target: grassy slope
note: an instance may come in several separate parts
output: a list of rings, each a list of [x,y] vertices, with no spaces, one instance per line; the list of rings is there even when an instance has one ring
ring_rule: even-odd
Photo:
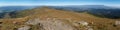
[[[79,13],[73,12],[63,11],[52,9],[50,9],[45,7],[43,8],[38,8],[27,11],[28,10],[24,11],[18,13],[21,15],[15,15],[19,17],[20,16],[26,15],[23,17],[18,18],[4,19],[0,19],[1,23],[2,21],[3,23],[2,27],[3,25],[2,30],[7,30],[7,28],[8,28],[12,28],[8,30],[12,30],[14,28],[19,28],[17,27],[22,26],[22,24],[26,21],[30,19],[39,18],[43,19],[50,18],[54,18],[65,19],[69,19],[67,18],[72,19],[70,20],[74,22],[75,21],[86,21],[91,23],[94,22],[94,24],[90,25],[95,27],[92,27],[96,30],[100,29],[101,30],[107,30],[105,29],[110,30],[119,30],[116,28],[120,28],[120,27],[115,27],[113,26],[115,21],[116,20],[120,20],[118,19],[113,19],[101,18],[90,15],[86,13]],[[19,22],[20,24],[21,25],[16,25],[12,23],[14,22]],[[10,26],[11,27],[9,27],[9,26]]]

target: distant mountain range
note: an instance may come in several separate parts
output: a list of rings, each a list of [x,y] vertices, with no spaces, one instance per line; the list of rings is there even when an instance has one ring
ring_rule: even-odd
[[[39,6],[3,6],[1,7],[0,8],[0,18],[3,18],[6,13],[14,12],[23,10],[27,10],[32,9],[37,7]]]
[[[71,11],[79,11],[88,10],[101,9],[120,9],[120,8],[107,6],[103,5],[70,5],[66,6],[46,6],[50,8],[60,9],[61,11],[61,9]],[[36,8],[37,7],[41,7],[39,6],[3,6],[1,7],[0,8],[0,13],[3,12],[7,12],[16,11],[23,10]]]
[[[86,12],[93,15],[102,17],[113,18],[120,18],[120,8],[113,7],[101,5],[82,5],[80,6],[53,6],[49,7],[52,8],[60,10],[72,11],[77,12]]]
[[[47,6],[47,7],[59,10],[71,11],[78,12],[86,12],[93,15],[102,17],[113,18],[120,18],[120,8],[113,7],[102,5],[71,5],[67,6]],[[31,9],[36,8],[41,6],[3,6],[5,7],[0,7],[0,17],[3,17],[6,13],[13,12],[17,12],[18,11]]]
[[[0,13],[5,12],[17,11],[22,10],[31,9],[36,7],[38,6],[3,6],[1,7],[0,8]]]
[[[74,6],[76,5],[72,5],[70,6],[50,6],[50,8],[61,9],[66,10],[77,11],[88,10],[101,9],[120,9],[120,8],[115,7],[117,8],[108,6],[102,5],[78,5]]]

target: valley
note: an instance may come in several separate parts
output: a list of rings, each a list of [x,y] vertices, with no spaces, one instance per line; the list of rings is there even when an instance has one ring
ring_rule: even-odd
[[[116,19],[103,18],[94,16],[85,12],[80,13],[76,12],[68,11],[60,10],[52,8],[46,7],[39,7],[41,8],[36,8],[28,10],[23,10],[18,12],[14,12],[10,13],[10,16],[9,13],[5,17],[5,18],[0,19],[0,30],[120,30],[119,28],[120,28],[119,20],[120,20],[120,19]]]

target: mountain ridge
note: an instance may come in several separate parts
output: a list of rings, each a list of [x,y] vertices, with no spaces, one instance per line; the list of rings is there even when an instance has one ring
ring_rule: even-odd
[[[10,29],[8,30],[19,29],[24,29],[39,30],[54,30],[52,29],[58,30],[62,29],[63,30],[86,30],[90,29],[95,30],[117,30],[119,29],[116,29],[120,27],[118,25],[114,25],[116,24],[114,23],[120,19],[114,19],[102,18],[96,17],[86,13],[80,13],[74,12],[64,11],[53,9],[47,7],[43,7],[41,8],[37,8],[29,10],[25,10],[18,13],[22,14],[19,16],[27,14],[29,15],[23,17],[17,18],[10,18],[0,19],[0,22],[2,22],[2,25],[1,30],[5,30]],[[23,12],[27,12],[28,13],[23,13]],[[69,28],[64,28],[64,27],[68,27]],[[90,26],[92,27],[87,27]],[[119,27],[116,27],[117,26]],[[86,29],[87,28],[89,29]]]

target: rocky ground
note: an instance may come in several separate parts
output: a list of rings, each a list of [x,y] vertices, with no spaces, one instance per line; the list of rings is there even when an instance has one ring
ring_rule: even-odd
[[[62,11],[54,9],[44,8],[35,8],[37,9],[32,9],[29,14],[28,10],[27,13],[28,13],[27,16],[18,18],[10,18],[0,19],[0,30],[120,30],[119,27],[120,29],[120,20],[119,22],[120,19],[112,19],[102,18],[96,17],[86,13],[79,13],[66,11]],[[25,13],[21,15],[27,14]],[[24,12],[26,12],[25,10]],[[31,14],[32,13],[34,14]]]

